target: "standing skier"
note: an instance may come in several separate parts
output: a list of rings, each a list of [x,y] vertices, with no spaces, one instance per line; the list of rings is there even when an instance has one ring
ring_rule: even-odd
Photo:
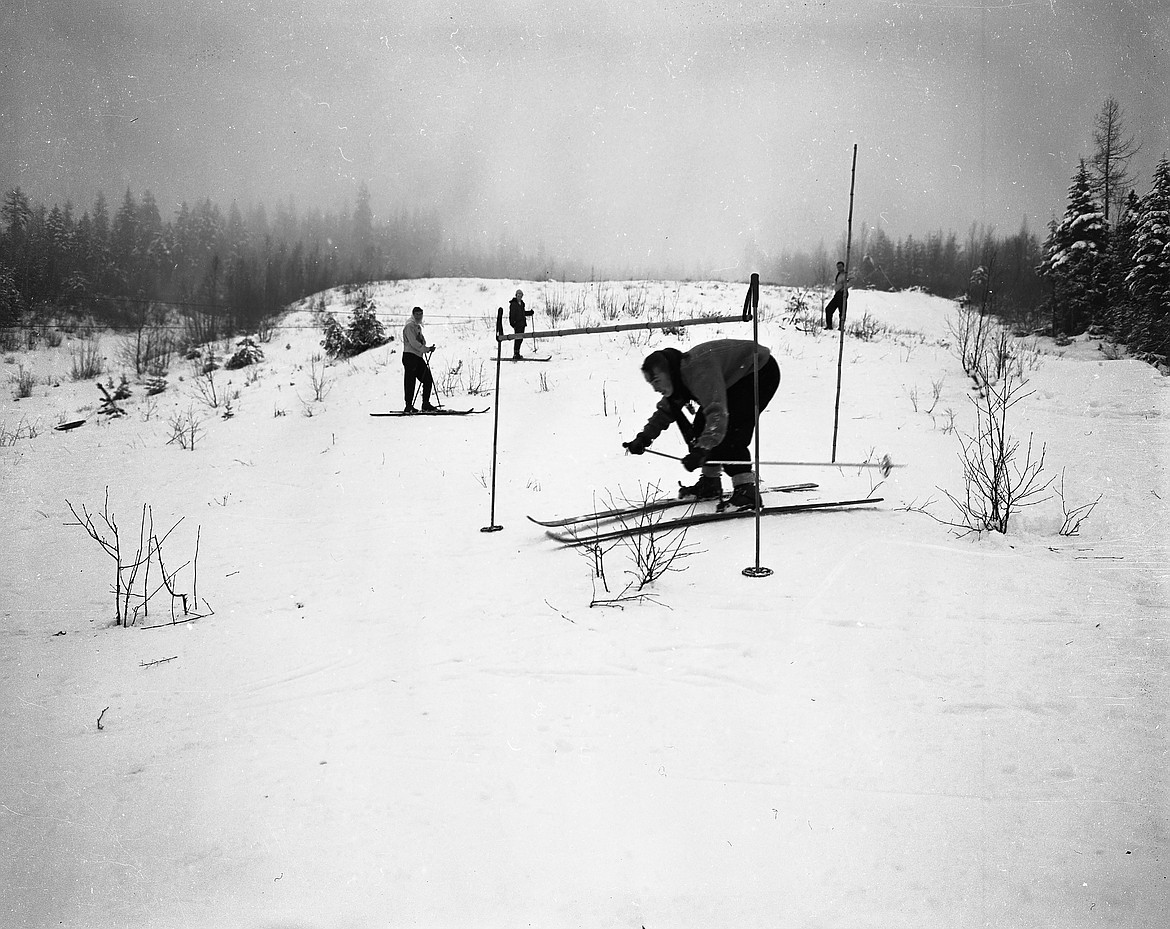
[[[402,358],[404,369],[404,385],[405,403],[404,412],[409,413],[417,412],[413,404],[416,382],[421,382],[423,390],[421,409],[424,413],[437,410],[430,402],[433,380],[427,361],[428,354],[434,351],[435,345],[427,345],[421,326],[424,314],[422,308],[415,306],[412,311],[412,317],[404,326],[402,336],[403,347]]]
[[[526,330],[527,318],[534,315],[534,311],[525,309],[523,290],[518,289],[509,304],[509,322],[515,333],[522,333]],[[521,343],[523,339],[514,339],[514,350],[513,359],[521,359]]]
[[[833,330],[833,315],[836,310],[840,310],[840,320],[841,328],[844,329],[845,319],[844,297],[847,284],[847,277],[844,262],[838,261],[834,284],[835,291],[831,300],[825,309],[825,329]]]
[[[708,460],[744,462],[722,466],[733,482],[729,506],[758,508],[761,504],[757,476],[750,465],[749,444],[755,431],[755,412],[753,362],[758,368],[759,409],[762,413],[780,385],[780,370],[769,349],[750,341],[725,339],[702,343],[685,353],[669,348],[652,352],[641,365],[644,378],[662,397],[646,425],[634,440],[622,444],[631,454],[640,455],[672,422],[677,424],[690,450],[681,462],[689,472],[701,466],[701,476],[695,485],[680,487],[680,496],[711,500],[722,496],[720,466],[704,463]],[[683,410],[694,411],[694,420],[689,422]]]

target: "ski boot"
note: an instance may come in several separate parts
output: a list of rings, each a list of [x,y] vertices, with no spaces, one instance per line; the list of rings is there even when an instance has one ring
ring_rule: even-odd
[[[721,481],[718,475],[709,475],[703,474],[694,485],[685,486],[680,484],[679,491],[679,497],[683,499],[693,499],[697,500],[718,499],[722,497]]]
[[[417,410],[412,404],[408,404],[404,407],[403,414],[413,414],[417,412]]]
[[[421,407],[421,411],[425,413],[437,412],[438,408],[428,402],[424,402]]]
[[[749,482],[745,482],[734,485],[732,495],[721,508],[735,510],[753,510],[761,508],[763,504],[756,481],[752,480]]]

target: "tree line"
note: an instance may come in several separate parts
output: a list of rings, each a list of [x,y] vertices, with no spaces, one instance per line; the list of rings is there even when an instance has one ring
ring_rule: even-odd
[[[1091,330],[1134,351],[1164,359],[1170,354],[1170,165],[1165,154],[1155,167],[1148,188],[1139,196],[1130,163],[1142,147],[1126,129],[1122,107],[1110,96],[1094,119],[1093,151],[1075,167],[1063,218],[1051,221],[1043,241],[1023,223],[1018,233],[1006,236],[973,226],[961,241],[955,233],[934,233],[892,241],[881,231],[862,226],[851,251],[861,259],[850,268],[851,285],[891,291],[917,287],[940,296],[967,299],[1005,319],[1019,331],[1042,331],[1057,337],[1072,337]],[[847,252],[844,236],[832,257],[822,244],[812,251],[785,252],[762,264],[771,280],[805,286],[829,283],[837,260]]]
[[[135,325],[173,305],[223,331],[249,330],[293,301],[331,287],[382,279],[453,276],[535,279],[592,279],[593,267],[549,255],[540,242],[530,254],[506,231],[490,246],[450,237],[436,212],[400,210],[376,223],[364,182],[351,209],[298,211],[292,201],[278,206],[271,218],[262,203],[242,211],[234,201],[226,213],[208,199],[180,205],[173,217],[164,219],[152,194],[125,192],[116,210],[101,195],[78,217],[73,205],[32,204],[18,187],[7,192],[0,206],[0,326],[10,326],[30,314],[57,312],[88,315],[107,325]],[[886,290],[918,288],[937,295],[975,301],[1022,330],[1072,336],[1091,328],[1138,351],[1165,356],[1170,350],[1170,165],[1163,156],[1144,195],[1134,190],[1130,162],[1141,146],[1126,132],[1121,107],[1109,97],[1095,120],[1094,151],[1076,167],[1063,219],[1051,222],[1044,240],[1025,223],[1012,235],[973,225],[962,235],[944,230],[893,240],[881,229],[861,223],[852,245],[851,285]],[[798,286],[829,284],[846,244],[842,236],[832,256],[824,246],[769,255],[750,245],[744,261],[767,281]]]

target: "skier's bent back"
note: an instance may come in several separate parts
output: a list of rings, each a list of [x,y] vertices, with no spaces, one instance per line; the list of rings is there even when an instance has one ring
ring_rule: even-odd
[[[755,381],[752,368],[758,366],[759,411],[763,411],[776,392],[781,378],[779,367],[768,348],[747,340],[722,339],[703,343],[685,353],[669,348],[653,352],[644,360],[641,371],[647,382],[663,397],[638,437],[622,445],[632,454],[641,454],[672,422],[677,424],[690,450],[681,462],[689,472],[701,467],[701,476],[696,484],[680,488],[680,495],[704,499],[721,498],[720,466],[706,464],[707,460],[741,462],[722,466],[732,481],[731,507],[759,507],[758,478],[750,464],[749,446],[755,429]],[[685,410],[695,411],[693,421],[686,419]]]

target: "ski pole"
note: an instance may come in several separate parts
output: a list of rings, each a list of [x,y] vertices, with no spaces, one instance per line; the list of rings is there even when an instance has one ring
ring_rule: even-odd
[[[889,456],[885,455],[879,461],[855,462],[803,461],[764,461],[754,462],[758,465],[798,467],[876,468],[881,470],[884,477],[893,468],[905,467],[905,465],[893,463]],[[716,466],[737,465],[751,465],[752,461],[708,460],[703,464]],[[646,452],[681,462],[681,457],[647,448]]]
[[[430,360],[434,351],[433,346],[427,353],[425,361],[432,380],[432,388],[439,403],[437,405],[442,406],[442,395],[434,378],[433,373],[430,368]]]

